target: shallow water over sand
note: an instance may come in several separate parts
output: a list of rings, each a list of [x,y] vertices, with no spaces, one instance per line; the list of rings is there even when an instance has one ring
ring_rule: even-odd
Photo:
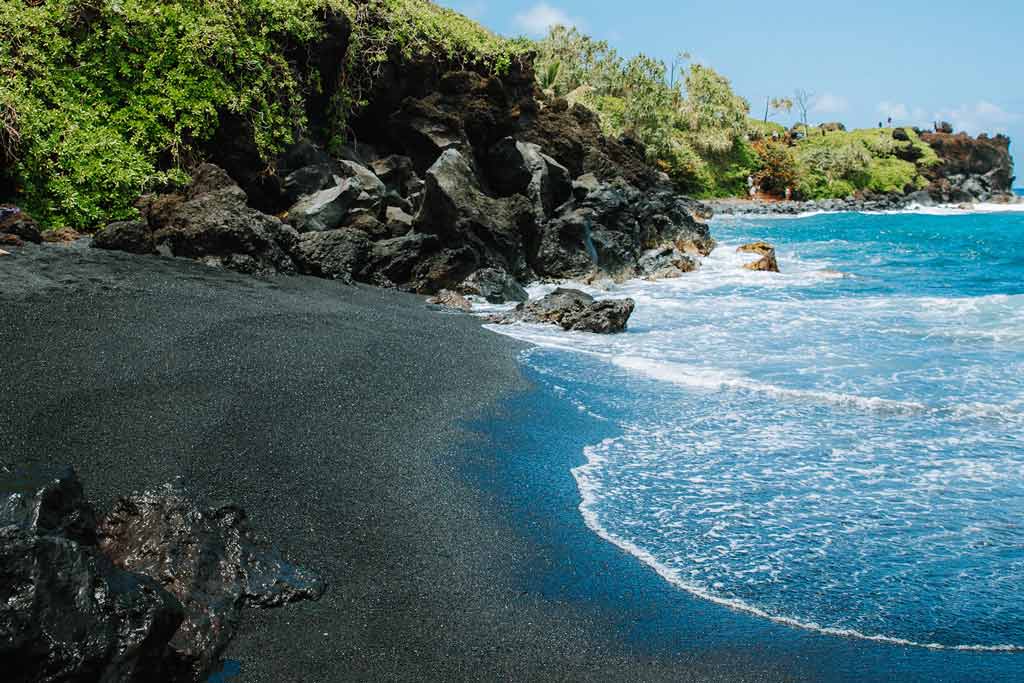
[[[652,566],[667,580],[700,596],[782,622],[831,632],[934,647],[1009,650],[1024,649],[1024,486],[1024,256],[1016,247],[1024,238],[1024,213],[951,215],[825,215],[796,219],[727,219],[712,227],[721,245],[697,273],[673,281],[628,283],[602,295],[634,297],[639,305],[627,334],[611,337],[564,333],[552,327],[515,326],[498,330],[540,344],[526,359],[543,383],[585,412],[616,425],[617,435],[586,448],[587,464],[574,471],[584,501],[580,508],[591,528]],[[783,275],[750,272],[741,267],[752,256],[735,254],[735,247],[754,238],[776,242]]]

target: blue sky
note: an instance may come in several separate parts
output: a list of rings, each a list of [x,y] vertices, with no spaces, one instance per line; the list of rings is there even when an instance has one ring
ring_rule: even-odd
[[[552,23],[573,24],[594,37],[606,40],[624,56],[642,52],[667,60],[682,50],[727,76],[756,112],[768,96],[790,96],[797,87],[817,94],[809,117],[815,122],[838,120],[855,127],[872,126],[891,115],[896,123],[930,127],[933,120],[944,119],[969,132],[1005,132],[1015,139],[1016,156],[1024,149],[1024,0],[981,0],[975,3],[917,0],[802,3],[773,3],[727,0],[712,2],[685,2],[666,0],[597,3],[585,0],[550,0],[546,2],[513,2],[509,0],[440,0],[439,4],[457,9],[501,34],[541,36]],[[1018,168],[1016,186],[1024,186],[1024,168]]]

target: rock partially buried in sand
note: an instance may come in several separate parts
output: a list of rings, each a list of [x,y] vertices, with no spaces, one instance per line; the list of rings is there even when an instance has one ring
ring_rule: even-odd
[[[506,324],[518,322],[556,324],[567,330],[600,333],[617,333],[625,331],[628,320],[635,308],[635,302],[631,299],[606,300],[598,301],[583,291],[559,288],[541,299],[520,304],[516,309],[506,314],[490,317],[491,322]]]
[[[779,273],[779,269],[774,246],[766,242],[760,241],[740,246],[737,250],[737,253],[753,253],[763,256],[758,260],[747,264],[743,267],[750,270],[772,272]]]
[[[454,310],[458,310],[467,312],[472,309],[472,304],[460,294],[451,290],[443,289],[435,295],[427,300],[427,304]]]
[[[0,573],[4,578],[4,598],[0,603],[0,664],[4,671],[4,680],[50,682],[76,680],[107,681],[161,681],[170,651],[167,645],[184,619],[184,610],[179,601],[152,578],[119,569],[97,546],[97,515],[84,497],[81,484],[70,471],[51,479],[44,473],[1,467],[0,472]]]
[[[172,655],[167,667],[166,680],[203,681],[219,660],[239,625],[242,607],[276,608],[299,600],[318,600],[326,586],[318,575],[291,564],[260,546],[250,529],[244,510],[232,505],[207,509],[199,507],[177,483],[122,498],[99,524],[100,549],[121,569],[160,580],[162,587],[176,597],[184,608],[184,620],[168,644]]]
[[[242,607],[278,607],[298,600],[319,598],[325,588],[321,578],[261,548],[248,528],[244,512],[234,506],[202,510],[176,484],[121,499],[107,516],[100,518],[84,496],[81,483],[71,470],[51,477],[48,472],[0,467],[0,576],[4,576],[4,600],[0,601],[0,658],[5,680],[51,683],[76,680],[136,683],[166,681],[198,683],[207,679],[239,625]]]

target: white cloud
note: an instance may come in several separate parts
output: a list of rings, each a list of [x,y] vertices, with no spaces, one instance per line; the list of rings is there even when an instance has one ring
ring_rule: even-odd
[[[1006,132],[1010,125],[1022,119],[1020,115],[1006,111],[994,103],[983,100],[972,104],[961,105],[955,108],[939,111],[933,116],[937,120],[950,122],[957,131],[964,131],[972,134]]]
[[[835,95],[831,93],[825,93],[825,94],[815,97],[811,109],[812,113],[819,114],[839,114],[845,112],[848,108],[848,100],[844,97]]]
[[[907,119],[909,115],[907,105],[900,103],[891,103],[887,101],[879,102],[877,110],[881,116],[899,121]]]
[[[554,25],[561,25],[569,27],[577,25],[576,21],[569,16],[567,12],[559,8],[544,3],[540,3],[533,6],[526,11],[515,16],[516,24],[528,34],[534,36],[544,36]]]

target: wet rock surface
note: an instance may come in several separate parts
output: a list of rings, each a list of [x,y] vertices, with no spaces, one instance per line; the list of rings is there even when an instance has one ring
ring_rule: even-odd
[[[489,303],[496,304],[527,301],[529,296],[525,289],[511,276],[503,270],[491,268],[484,268],[473,273],[461,283],[460,290],[462,294],[481,297]]]
[[[0,604],[0,663],[4,668],[4,679],[15,682],[86,681],[204,681],[234,634],[242,607],[276,607],[298,600],[319,598],[325,587],[315,574],[290,565],[260,547],[248,528],[244,512],[233,506],[204,511],[191,501],[179,485],[122,498],[108,515],[99,515],[85,497],[81,483],[72,471],[27,470],[5,465],[0,468],[0,577],[4,599]]]
[[[170,653],[167,644],[186,616],[180,602],[152,578],[119,569],[97,546],[97,514],[83,497],[82,486],[70,471],[53,479],[7,467],[0,469],[0,581],[4,598],[0,603],[0,660],[5,680],[17,682],[169,680],[162,672]]]
[[[174,595],[184,607],[185,618],[169,642],[176,671],[174,678],[181,680],[202,680],[216,663],[237,629],[242,607],[279,607],[298,600],[319,599],[326,587],[318,576],[288,563],[260,547],[250,529],[244,511],[233,505],[203,510],[189,498],[178,482],[120,499],[99,525],[100,548],[118,567],[131,572],[159,579],[164,589]]]
[[[569,331],[582,331],[600,333],[616,333],[625,331],[628,320],[635,307],[635,302],[630,298],[598,301],[591,296],[579,290],[560,288],[540,299],[520,304],[511,312],[490,317],[492,322],[507,324],[518,322],[533,323],[551,323],[556,324]]]
[[[766,242],[760,241],[743,245],[737,248],[737,253],[750,253],[760,255],[761,259],[745,264],[745,268],[749,270],[771,272],[779,273],[779,269],[774,246]]]

